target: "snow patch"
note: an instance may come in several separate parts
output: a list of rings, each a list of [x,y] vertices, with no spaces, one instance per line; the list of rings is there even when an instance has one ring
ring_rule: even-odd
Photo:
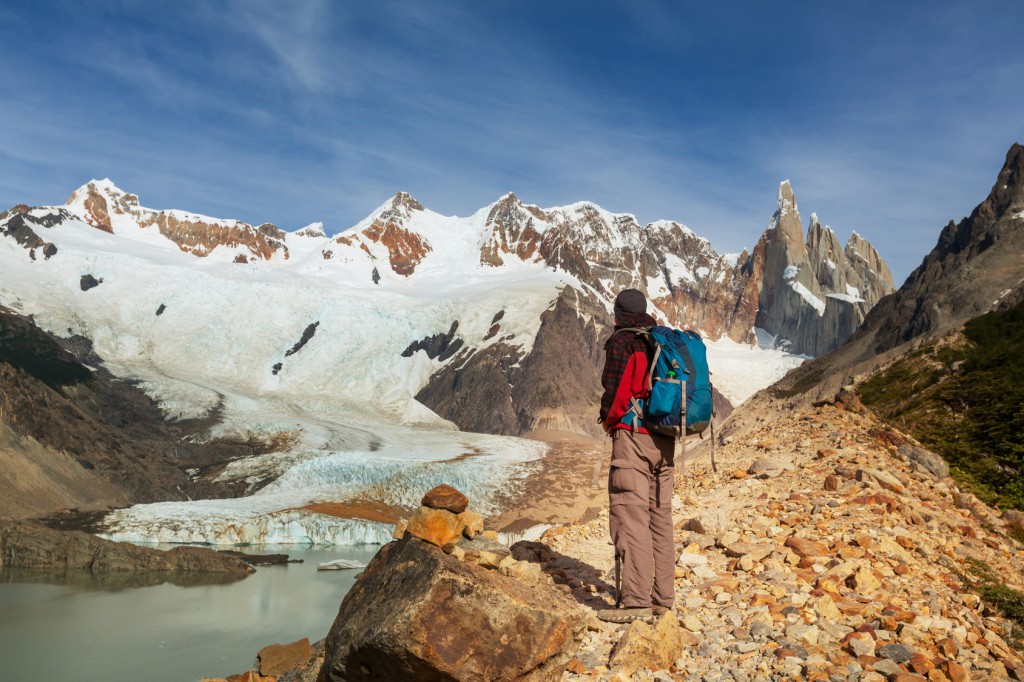
[[[813,294],[806,286],[799,282],[794,280],[789,282],[790,288],[803,298],[809,304],[816,309],[819,316],[823,316],[825,309],[825,302]]]
[[[787,372],[803,363],[809,356],[795,355],[776,348],[776,338],[759,328],[755,330],[757,345],[740,344],[726,337],[714,341],[707,341],[709,367],[712,373],[711,382],[735,407],[758,391],[781,379]]]
[[[664,255],[665,263],[665,267],[670,279],[674,283],[684,281],[696,284],[697,280],[693,272],[684,260],[673,254],[668,253]]]

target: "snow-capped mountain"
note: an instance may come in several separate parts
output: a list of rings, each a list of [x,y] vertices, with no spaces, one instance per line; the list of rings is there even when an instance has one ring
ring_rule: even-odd
[[[180,211],[150,209],[106,179],[85,184],[62,207],[16,207],[0,216],[0,232],[24,248],[4,253],[32,275],[4,284],[0,296],[25,305],[52,331],[68,329],[94,340],[99,355],[133,377],[146,365],[160,376],[189,376],[194,369],[255,391],[309,397],[361,396],[360,409],[377,404],[392,418],[408,421],[435,419],[420,404],[467,430],[513,435],[545,427],[595,432],[590,413],[599,388],[596,377],[613,298],[624,287],[645,290],[661,317],[674,326],[700,329],[711,341],[750,343],[766,340],[791,352],[816,355],[832,349],[852,334],[868,309],[893,288],[890,273],[874,248],[854,233],[842,249],[835,233],[812,216],[805,239],[789,182],[781,183],[776,212],[751,254],[721,255],[685,226],[670,220],[641,226],[631,214],[612,214],[587,201],[548,210],[524,203],[511,193],[466,218],[441,216],[400,192],[352,228],[329,238],[319,222],[289,233],[269,223],[257,226]],[[185,414],[197,410],[165,385],[153,389],[170,409]],[[740,387],[723,375],[727,397],[738,403],[758,386]],[[28,292],[15,284],[31,279],[43,285]],[[309,378],[315,364],[325,373]]]
[[[210,427],[197,439],[264,444],[259,454],[216,468],[177,464],[196,482],[188,490],[258,490],[244,499],[138,506],[115,515],[110,534],[125,539],[232,541],[307,539],[330,542],[386,539],[387,526],[361,517],[344,523],[302,509],[313,500],[369,501],[402,509],[435,483],[456,484],[485,512],[545,448],[535,441],[495,437],[551,430],[596,433],[599,376],[615,293],[627,286],[646,291],[657,316],[674,325],[702,329],[709,341],[714,386],[736,404],[805,359],[776,347],[812,353],[839,342],[892,283],[874,249],[855,236],[841,251],[834,234],[814,221],[805,241],[788,184],[780,192],[779,209],[752,254],[722,255],[682,224],[667,220],[641,226],[632,215],[610,213],[589,202],[542,210],[510,194],[467,217],[442,216],[400,192],[352,228],[330,237],[319,222],[293,231],[144,206],[106,179],[83,185],[63,207],[16,206],[0,215],[0,305],[31,317],[43,330],[90,347],[84,361],[131,380],[157,402],[168,417]]]

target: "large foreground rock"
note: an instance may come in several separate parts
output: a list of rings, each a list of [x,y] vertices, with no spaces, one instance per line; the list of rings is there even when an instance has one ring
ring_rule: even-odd
[[[416,537],[409,536],[381,548],[346,597],[328,636],[322,673],[325,680],[418,680],[557,681],[576,650],[585,623],[581,609],[568,595],[545,583],[530,587],[510,577],[458,560]]]
[[[126,571],[146,571],[232,574],[243,576],[253,572],[254,568],[241,559],[204,548],[183,546],[167,551],[105,540],[80,531],[59,531],[36,523],[24,522],[0,523],[0,569],[31,569],[35,570],[82,569],[95,573]]]

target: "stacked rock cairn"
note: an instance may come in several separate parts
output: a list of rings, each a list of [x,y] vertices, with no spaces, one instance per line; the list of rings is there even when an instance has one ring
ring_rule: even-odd
[[[443,483],[428,491],[421,501],[421,506],[413,512],[408,521],[399,521],[392,536],[396,539],[412,536],[439,547],[446,553],[459,560],[493,570],[527,584],[536,584],[541,576],[541,567],[538,563],[515,559],[509,548],[499,542],[497,533],[492,530],[485,530],[483,517],[478,513],[468,509],[468,499],[463,493]]]

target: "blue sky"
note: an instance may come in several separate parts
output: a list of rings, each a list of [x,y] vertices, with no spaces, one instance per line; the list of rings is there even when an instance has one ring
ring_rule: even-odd
[[[524,201],[550,207],[589,199],[612,211],[633,213],[644,222],[666,217],[685,223],[723,252],[752,246],[770,219],[779,181],[791,179],[805,223],[812,210],[845,240],[854,229],[877,245],[900,283],[934,244],[944,223],[966,216],[988,193],[1011,142],[1024,142],[1024,51],[1019,44],[1024,2],[987,0],[975,2],[651,2],[539,2],[490,0],[486,2],[59,2],[40,0],[0,4],[0,205],[60,203],[89,178],[109,177],[153,208],[178,208],[292,229],[322,219],[330,232],[350,227],[399,189],[410,192],[430,209],[465,216],[512,190]]]

